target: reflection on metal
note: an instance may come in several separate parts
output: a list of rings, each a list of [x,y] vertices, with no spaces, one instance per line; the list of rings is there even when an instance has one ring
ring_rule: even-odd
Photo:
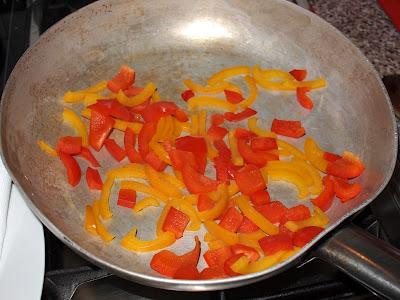
[[[194,39],[204,39],[227,38],[232,38],[232,33],[223,25],[213,20],[205,18],[200,19],[196,19],[187,25],[186,25],[180,30],[180,34],[187,38]]]

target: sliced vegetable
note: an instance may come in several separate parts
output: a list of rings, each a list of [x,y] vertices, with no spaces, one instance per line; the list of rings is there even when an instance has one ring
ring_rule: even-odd
[[[258,206],[266,204],[270,202],[270,196],[267,190],[260,190],[250,195],[250,199],[254,206]]]
[[[198,198],[197,207],[198,211],[200,212],[209,210],[214,207],[214,202],[205,194],[200,194]]]
[[[301,122],[300,121],[296,121],[284,120],[274,119],[272,123],[271,130],[272,131],[280,135],[286,136],[289,137],[298,138],[304,135],[305,134],[305,130],[302,126]]]
[[[361,185],[358,183],[350,183],[346,180],[341,178],[333,178],[334,186],[334,191],[336,195],[340,200],[343,203],[348,201],[354,198],[360,194],[361,190]]]
[[[136,136],[134,132],[131,128],[127,128],[124,135],[124,143],[125,153],[128,158],[130,162],[135,163],[142,162],[142,159],[140,155],[136,150],[135,148],[136,140]]]
[[[182,169],[183,180],[186,186],[190,193],[197,194],[207,193],[216,190],[218,186],[218,182],[211,179],[203,175],[195,170],[194,168],[189,165],[184,165]]]
[[[92,146],[94,150],[99,151],[102,147],[105,141],[111,132],[113,128],[115,122],[112,118],[108,116],[104,116],[104,115],[96,111],[91,111],[90,125],[89,138],[89,142],[91,146]]]
[[[107,150],[111,155],[111,156],[119,162],[123,160],[125,158],[126,154],[123,148],[122,148],[118,145],[114,139],[111,139],[109,138],[104,141],[104,144]]]
[[[312,200],[312,203],[323,211],[327,211],[331,206],[335,195],[334,190],[334,183],[331,177],[326,175],[323,179],[324,188],[320,195],[316,198]]]
[[[190,219],[187,215],[173,207],[171,207],[167,215],[162,228],[164,232],[165,231],[169,231],[174,233],[176,239],[178,239],[182,237],[184,231],[190,220]]]
[[[175,237],[174,233],[170,232],[165,232],[153,240],[141,240],[136,237],[137,230],[138,229],[134,228],[123,237],[120,243],[122,247],[130,251],[141,252],[148,252],[157,250],[162,249],[171,245],[175,242]]]
[[[254,151],[265,151],[274,149],[278,149],[278,146],[275,138],[267,137],[256,137],[251,139],[251,149]]]
[[[310,90],[310,88],[306,87],[300,87],[296,89],[296,94],[297,100],[301,106],[305,108],[310,110],[312,109],[314,105],[312,100],[311,99],[307,94]]]
[[[259,230],[259,227],[248,218],[245,216],[244,215],[242,223],[239,228],[238,231],[240,233],[249,233],[254,232]]]
[[[117,75],[110,80],[107,84],[108,89],[115,93],[120,92],[118,91],[123,90],[127,89],[134,83],[135,79],[135,71],[129,67],[122,65]]]
[[[188,118],[184,112],[179,108],[177,106],[175,103],[166,101],[160,101],[158,102],[149,104],[146,108],[142,113],[143,119],[147,122],[156,122],[162,117],[166,117],[164,116],[172,115],[176,117],[179,121],[184,122],[188,121]]]
[[[225,137],[228,132],[228,131],[226,128],[218,126],[214,126],[213,124],[207,131],[207,135],[210,137],[211,141],[217,140],[221,140]]]
[[[95,223],[95,219],[92,207],[90,205],[86,205],[85,208],[85,212],[84,225],[86,230],[90,233],[94,235],[97,235],[96,225]]]
[[[115,118],[130,122],[134,121],[135,120],[128,108],[119,103],[117,100],[113,99],[107,99],[103,100],[97,100],[96,103],[89,105],[88,108],[92,110],[96,110],[98,112],[106,116],[111,116]]]
[[[80,183],[81,176],[81,170],[78,163],[77,162],[71,155],[65,153],[59,152],[58,151],[58,155],[63,164],[65,168],[67,173],[68,183],[73,187]]]
[[[301,69],[294,69],[289,72],[297,81],[302,81],[306,78],[307,74],[307,70]]]
[[[273,201],[266,204],[259,206],[255,207],[256,210],[272,223],[279,223],[281,220],[286,214],[288,209],[279,201]]]
[[[267,236],[259,240],[259,244],[263,251],[266,256],[274,255],[276,253],[280,251],[288,251],[293,249],[293,245],[292,240],[290,236],[285,234],[279,233],[279,234]]]
[[[228,246],[214,250],[209,250],[205,252],[203,256],[206,262],[209,267],[221,266],[222,265],[223,266],[226,260],[230,258],[233,254],[230,247]]]
[[[189,90],[185,90],[184,93],[183,91],[181,95],[182,99],[186,102],[190,99],[195,96],[194,92],[192,90],[188,89]]]
[[[299,221],[307,219],[311,217],[311,214],[309,208],[304,205],[301,204],[287,209],[286,209],[284,217],[287,221]]]
[[[264,151],[253,151],[245,139],[238,139],[237,141],[237,145],[238,151],[243,158],[247,163],[257,165],[255,166],[261,167],[265,165],[268,161],[279,160],[279,156],[274,155]]]
[[[52,147],[42,140],[38,140],[37,144],[41,149],[43,151],[49,155],[54,157],[57,156],[57,151],[52,148]]]
[[[255,193],[266,188],[266,183],[260,171],[256,166],[252,165],[246,165],[237,171],[235,178],[240,191],[246,195],[250,195]]]
[[[133,208],[133,211],[137,213],[138,212],[148,207],[152,207],[150,206],[156,207],[160,206],[160,204],[158,200],[152,197],[147,197],[141,200],[137,203],[135,205]]]
[[[324,230],[324,228],[313,226],[309,226],[311,227],[306,227],[299,230],[294,234],[293,240],[293,244],[298,247],[302,247],[304,246],[312,240],[316,236]]]
[[[328,163],[326,170],[328,174],[345,179],[349,179],[357,177],[361,175],[365,169],[364,165],[362,163],[359,158],[350,152],[345,151],[340,159]]]
[[[120,189],[119,191],[117,205],[128,208],[132,208],[135,206],[136,202],[136,191],[128,189]]]
[[[234,122],[238,122],[246,119],[258,113],[257,112],[257,111],[248,107],[247,106],[244,110],[238,113],[228,112],[224,113],[224,117],[227,121]]]
[[[207,96],[198,96],[192,98],[188,100],[188,109],[192,111],[196,109],[206,108],[217,109],[233,112],[236,110],[236,106],[233,104],[228,102],[223,99]]]
[[[221,218],[219,225],[220,226],[225,229],[231,232],[237,232],[238,229],[241,225],[243,221],[243,216],[236,208],[232,207],[230,207],[224,214]]]
[[[86,171],[86,178],[87,184],[90,189],[101,190],[103,185],[100,175],[98,171],[89,167],[88,167]]]
[[[67,123],[76,130],[76,131],[82,139],[82,145],[87,147],[88,143],[88,135],[86,127],[83,122],[77,114],[73,111],[67,108],[64,108],[63,113],[63,121]]]
[[[89,149],[90,148],[82,147],[79,156],[83,158],[89,162],[92,166],[93,167],[100,167],[100,165],[99,163],[92,153]]]
[[[258,251],[251,247],[241,244],[236,244],[231,246],[231,250],[234,255],[243,254],[251,261],[256,261],[260,256],[258,252]]]
[[[237,104],[243,101],[244,100],[243,96],[239,93],[234,91],[228,90],[224,90],[224,93],[227,101],[233,104]]]
[[[238,243],[238,235],[232,232],[227,230],[221,226],[212,221],[205,221],[204,224],[208,232],[219,239],[225,242],[226,244],[231,245]]]

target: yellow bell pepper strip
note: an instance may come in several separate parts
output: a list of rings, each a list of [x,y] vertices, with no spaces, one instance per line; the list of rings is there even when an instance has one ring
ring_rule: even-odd
[[[206,143],[207,147],[207,157],[211,160],[218,156],[218,152],[214,147],[211,142],[208,136],[205,136]]]
[[[84,90],[85,92],[90,93],[99,93],[103,91],[107,88],[107,81],[103,80],[96,84],[85,89]]]
[[[285,149],[271,149],[273,150],[268,150],[268,153],[279,156],[280,157],[288,157],[293,155],[287,150]]]
[[[171,207],[171,206],[168,202],[164,207],[160,215],[156,225],[156,234],[157,236],[161,236],[164,232],[162,228],[169,211]]]
[[[147,178],[145,173],[144,166],[141,164],[135,163],[131,163],[124,166],[109,170],[107,173],[107,178],[117,179],[121,179],[136,178],[145,179]]]
[[[277,170],[281,169],[290,171],[291,172],[295,173],[302,178],[307,185],[308,186],[312,186],[314,182],[312,176],[309,172],[309,169],[302,164],[300,162],[305,162],[300,160],[298,162],[294,161],[274,161],[268,162],[268,164],[265,168],[268,170]]]
[[[164,232],[154,240],[141,240],[136,237],[137,229],[133,228],[129,233],[122,238],[120,245],[124,248],[130,251],[139,252],[148,252],[163,249],[171,245],[176,241],[174,233],[170,232]]]
[[[299,221],[290,221],[286,222],[284,226],[288,229],[294,232],[295,232],[305,227],[315,226],[318,227],[325,228],[329,221],[329,220],[326,214],[320,209],[316,206],[312,206],[314,207],[314,211],[313,215],[309,218],[305,220]]]
[[[169,182],[165,181],[161,173],[158,172],[148,165],[145,165],[144,169],[147,179],[152,187],[157,190],[169,197],[174,197],[181,198],[182,194],[176,186],[170,184]]]
[[[193,194],[188,194],[183,197],[183,201],[187,202],[189,204],[193,205],[197,205],[199,195]]]
[[[93,214],[96,226],[96,229],[99,236],[105,241],[110,241],[114,239],[115,237],[116,236],[112,235],[102,223],[99,216],[100,216],[100,211],[99,213],[100,207],[100,202],[97,200],[96,199],[93,203]]]
[[[308,189],[308,187],[305,181],[302,176],[292,171],[291,171],[284,169],[273,169],[266,167],[261,170],[264,176],[266,171],[268,178],[269,182],[272,181],[285,181],[294,184],[297,188],[298,192],[298,196],[301,200],[302,199],[306,198],[309,194]]]
[[[183,182],[175,176],[172,174],[166,173],[162,173],[163,178],[168,182],[173,185],[178,189],[182,189],[186,187],[185,186]],[[196,196],[195,194],[194,196]]]
[[[188,133],[192,132],[191,131],[191,123],[189,122],[181,122],[177,121],[181,124],[182,128],[182,131]]]
[[[279,263],[280,259],[287,251],[279,251],[274,254],[269,256],[266,256],[254,262],[250,262],[246,268],[242,271],[243,273],[241,274],[247,274],[259,272],[266,269],[271,267],[276,264]]]
[[[280,262],[284,261],[298,252],[301,248],[302,247],[294,247],[293,250],[288,250],[283,252],[285,253],[280,257],[278,262]]]
[[[246,255],[243,255],[233,263],[230,267],[231,270],[236,273],[241,274],[245,274],[246,271],[249,266],[250,261],[247,257]]]
[[[188,109],[192,111],[198,108],[205,108],[218,109],[226,111],[235,112],[236,110],[236,105],[230,103],[223,99],[213,97],[205,96],[199,96],[197,97],[192,97],[192,98],[188,100]]]
[[[258,91],[256,83],[252,77],[250,76],[245,76],[245,78],[244,79],[247,85],[249,90],[249,94],[247,98],[238,105],[243,109],[252,105],[256,99],[258,94]]]
[[[94,235],[95,235],[99,234],[97,233],[95,219],[92,207],[90,205],[86,205],[85,208],[85,214],[84,225],[86,230],[90,233]]]
[[[208,232],[224,242],[229,245],[233,245],[238,243],[239,239],[238,235],[237,234],[232,232],[225,229],[219,225],[212,221],[205,221],[204,224]]]
[[[217,189],[218,195],[216,200],[215,197],[211,192],[208,196],[213,200],[217,202],[215,204],[211,209],[202,211],[197,213],[202,222],[203,221],[213,220],[219,216],[220,216],[227,206],[228,204],[228,193],[227,188],[225,184],[221,184]]]
[[[147,194],[165,202],[168,201],[168,196],[163,193],[162,192],[144,184],[139,182],[131,181],[122,181],[121,184],[121,189],[128,189]]]
[[[211,76],[207,81],[208,85],[213,85],[219,82],[228,78],[240,75],[249,75],[250,73],[250,68],[247,66],[237,66],[233,67],[227,68],[216,73]]]
[[[52,147],[42,140],[38,140],[37,143],[41,150],[50,156],[54,156],[53,157],[57,156],[57,153]]]
[[[160,205],[159,201],[156,199],[152,197],[147,197],[137,202],[133,208],[133,211],[136,213],[148,207],[159,207]]]
[[[292,161],[298,165],[300,165],[305,169],[307,169],[307,173],[311,176],[313,183],[313,184],[309,189],[311,193],[315,195],[319,195],[323,190],[323,186],[322,179],[320,175],[320,172],[316,168],[305,161],[299,159],[295,157]]]
[[[149,146],[160,159],[166,163],[170,165],[172,165],[172,163],[170,159],[168,154],[162,145],[156,142],[150,142]]]
[[[203,240],[208,243],[209,242],[215,241],[218,240],[216,237],[212,235],[208,232],[206,232],[204,236]]]
[[[183,122],[178,121],[177,119],[173,118],[174,132],[174,139],[180,136],[183,130]]]
[[[191,204],[188,203],[182,199],[178,200],[179,199],[173,199],[169,202],[173,207],[181,211],[187,215],[190,219],[190,223],[186,229],[189,231],[197,231],[200,229],[201,225],[201,221],[198,216],[196,211]]]
[[[121,89],[118,93],[116,97],[119,102],[124,105],[130,107],[141,104],[150,98],[154,93],[156,89],[155,83],[149,82],[139,94],[130,98],[125,95],[125,94]]]
[[[199,123],[199,117],[197,113],[198,112],[192,112],[190,115],[191,124],[190,129],[190,134],[193,135],[198,135]]]
[[[159,92],[156,90],[158,89],[156,89],[153,94],[151,100],[152,98],[152,103],[157,102],[159,102],[161,99]]]
[[[327,163],[327,161],[323,158],[324,152],[312,138],[307,138],[304,144],[304,150],[306,158],[313,166],[322,172],[326,173]]]
[[[228,187],[228,193],[229,197],[233,197],[235,195],[239,192],[239,189],[236,183],[237,182],[231,182]]]
[[[88,106],[97,102],[97,100],[102,99],[106,98],[105,97],[99,94],[93,93],[88,93],[84,95],[83,101],[85,106]]]
[[[252,233],[239,233],[239,243],[251,247],[255,249],[259,252],[261,253],[263,252],[258,242],[261,238],[265,237],[267,235],[261,230],[259,230]]]
[[[107,81],[101,81],[95,85],[82,90],[74,91],[75,92],[70,91],[66,92],[63,97],[64,101],[68,103],[74,103],[79,102],[83,100],[87,94],[96,94],[106,89],[107,85]]]
[[[241,195],[243,196],[236,197],[234,200],[236,205],[239,207],[243,214],[259,227],[262,230],[268,234],[271,235],[277,234],[279,232],[278,228],[274,225],[261,214],[250,204],[249,199],[247,196]]]
[[[217,240],[210,241],[207,243],[209,250],[216,250],[227,246],[227,244],[221,240],[217,239]]]
[[[110,209],[109,200],[110,195],[114,180],[113,178],[108,177],[104,183],[101,191],[100,200],[100,205],[99,203],[101,217],[106,220],[111,218],[112,217],[112,213]]]
[[[63,113],[63,121],[70,125],[70,126],[74,128],[77,133],[82,139],[82,145],[86,147],[87,145],[88,147],[88,135],[87,130],[85,125],[79,116],[73,111],[67,108],[64,108]]]
[[[206,86],[202,86],[199,84],[194,83],[191,79],[186,79],[182,81],[186,87],[191,90],[195,93],[208,94],[214,94],[222,92],[227,89],[229,89],[232,85],[228,82],[224,81],[218,82],[212,85]]]
[[[244,160],[243,159],[240,155],[238,151],[237,145],[237,141],[233,130],[230,130],[228,133],[228,137],[230,149],[231,150],[232,160],[233,164],[237,166],[241,166],[244,164]]]
[[[300,159],[305,160],[306,158],[305,154],[296,147],[280,139],[276,139],[276,140],[278,147],[288,151],[294,156]]]
[[[198,134],[202,136],[206,135],[206,129],[207,111],[205,110],[200,110],[198,119],[199,123],[199,125]]]
[[[276,139],[277,135],[273,132],[265,130],[257,126],[258,118],[256,117],[250,117],[247,122],[248,127],[250,131],[251,131],[257,135],[263,137],[271,137]]]

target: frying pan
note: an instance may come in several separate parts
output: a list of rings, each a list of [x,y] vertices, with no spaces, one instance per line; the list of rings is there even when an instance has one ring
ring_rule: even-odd
[[[313,14],[285,1],[265,0],[146,1],[104,0],[92,4],[63,19],[45,33],[21,58],[10,76],[2,97],[1,126],[1,145],[2,157],[14,181],[22,191],[29,206],[45,225],[67,245],[92,262],[122,277],[148,285],[169,289],[196,291],[229,288],[247,284],[269,277],[298,263],[311,247],[347,218],[369,204],[388,182],[394,167],[397,150],[397,136],[394,116],[385,90],[374,69],[355,46],[331,26]],[[98,196],[88,190],[83,182],[74,190],[67,185],[62,163],[43,154],[36,145],[37,139],[43,139],[54,145],[58,136],[74,133],[61,122],[62,96],[65,91],[83,88],[100,80],[111,77],[122,63],[133,66],[138,74],[137,84],[142,85],[151,80],[156,83],[164,99],[177,99],[182,89],[181,80],[188,77],[199,83],[215,71],[234,65],[259,65],[263,67],[286,69],[307,68],[310,78],[324,76],[329,84],[326,89],[311,93],[316,106],[312,112],[302,111],[290,93],[269,93],[262,91],[255,106],[261,118],[270,121],[274,118],[302,120],[308,134],[315,138],[323,148],[335,152],[346,150],[359,154],[367,169],[360,179],[364,190],[357,198],[344,204],[336,202],[328,212],[330,223],[324,232],[290,259],[262,272],[232,278],[204,281],[173,280],[161,277],[149,268],[150,254],[138,254],[129,252],[120,247],[118,241],[133,226],[138,227],[141,239],[152,239],[159,210],[138,215],[111,205],[115,216],[106,226],[119,237],[112,243],[107,244],[85,232],[83,228],[84,206]],[[388,297],[400,298],[400,277],[399,256],[394,249],[372,239],[357,229],[351,227],[343,229],[324,241],[315,252],[318,256],[333,262],[357,279]],[[284,200],[286,205],[294,205],[294,190],[283,184],[270,184],[271,196]],[[170,248],[180,253],[193,248],[193,234],[189,233]],[[99,158],[103,165],[112,166],[105,153],[100,151]],[[304,140],[297,141],[300,148]]]

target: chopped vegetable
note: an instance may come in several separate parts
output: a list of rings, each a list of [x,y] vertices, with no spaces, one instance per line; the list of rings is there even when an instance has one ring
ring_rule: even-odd
[[[136,202],[136,191],[128,189],[120,189],[119,191],[117,205],[128,208],[132,208],[135,206]]]
[[[103,185],[99,172],[95,169],[88,167],[86,171],[86,178],[87,184],[90,189],[101,190]]]
[[[300,121],[293,121],[274,119],[272,123],[271,130],[272,131],[280,135],[286,136],[289,137],[298,138],[304,135],[305,134],[305,130],[302,126]]]
[[[135,80],[135,71],[132,69],[126,66],[121,66],[121,67],[117,75],[109,81],[108,80],[107,86],[112,92],[116,93],[122,90],[128,89],[134,82]]]
[[[246,165],[237,171],[235,178],[236,178],[236,182],[241,192],[246,195],[251,195],[266,188],[266,183],[261,173],[260,169],[253,165]]]
[[[307,76],[307,71],[302,69],[294,69],[289,72],[297,81],[303,81]]]
[[[41,149],[43,151],[50,156],[54,156],[53,157],[57,156],[57,151],[52,148],[52,147],[42,140],[38,140],[38,145]]]
[[[119,162],[123,160],[125,158],[126,154],[123,148],[122,148],[116,143],[114,139],[111,139],[109,138],[104,141],[104,144],[107,150],[111,155],[113,157]]]
[[[63,164],[65,168],[67,173],[68,183],[73,187],[74,187],[79,184],[81,177],[81,170],[76,160],[70,155],[62,152],[58,152],[58,155]]]
[[[169,231],[174,233],[175,234],[175,238],[178,239],[182,237],[184,231],[190,220],[190,219],[187,215],[173,207],[171,207],[166,217],[162,228],[164,232],[165,231]]]
[[[234,91],[226,90],[224,90],[225,96],[228,102],[232,103],[233,104],[237,104],[243,101],[244,99],[242,95],[241,94]]]
[[[323,228],[314,226],[309,226],[311,227],[306,227],[299,230],[294,234],[293,243],[294,245],[298,247],[302,247],[308,243],[316,236],[324,230]]]
[[[307,87],[298,87],[296,91],[296,94],[297,100],[301,106],[305,108],[310,110],[312,109],[314,105],[312,101],[308,96],[307,93],[311,90]]]
[[[246,119],[258,113],[257,112],[257,111],[247,107],[242,111],[238,113],[236,113],[228,112],[224,113],[224,117],[227,121],[234,122],[238,122]]]

